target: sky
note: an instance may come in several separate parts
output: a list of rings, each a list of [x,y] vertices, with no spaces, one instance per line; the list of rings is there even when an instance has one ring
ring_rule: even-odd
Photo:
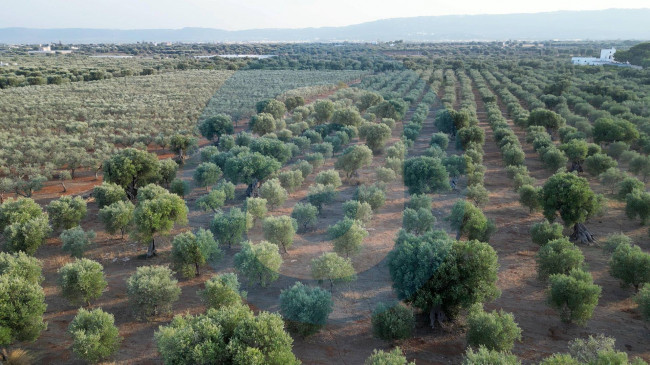
[[[563,10],[598,10],[612,8],[650,8],[650,0],[620,0],[613,2],[609,0],[549,0],[537,1],[515,0],[490,1],[480,0],[401,0],[397,1],[375,0],[140,0],[3,0],[3,14],[0,18],[0,27],[61,28],[160,29],[176,29],[186,27],[198,27],[234,30],[268,28],[294,28],[351,25],[375,20],[399,17],[470,14],[496,14],[541,12]]]

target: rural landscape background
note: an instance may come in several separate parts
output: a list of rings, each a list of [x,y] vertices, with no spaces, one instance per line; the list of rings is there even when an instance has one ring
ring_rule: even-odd
[[[22,15],[27,5],[21,3],[0,26],[0,363],[5,364],[419,364],[644,364],[650,361],[650,232],[650,193],[646,192],[650,166],[650,9],[597,9],[590,7],[502,14],[429,15],[374,20],[351,25],[303,27],[290,22],[254,30],[199,26],[175,27],[170,14],[160,15],[160,27],[137,28],[80,27],[64,18],[41,28]]]

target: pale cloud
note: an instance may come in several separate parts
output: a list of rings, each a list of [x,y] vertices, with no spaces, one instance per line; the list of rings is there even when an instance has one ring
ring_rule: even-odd
[[[487,14],[524,13],[564,10],[592,10],[613,8],[647,8],[650,4],[647,0],[622,0],[615,2],[608,0],[555,0],[535,1],[509,0],[488,2],[483,0],[403,0],[390,2],[373,0],[190,0],[24,0],[14,1],[4,0],[3,15],[0,19],[0,27],[69,28],[74,27],[128,29],[201,27],[234,30],[258,28],[294,28],[350,25],[374,20],[398,17],[425,16],[459,14]]]

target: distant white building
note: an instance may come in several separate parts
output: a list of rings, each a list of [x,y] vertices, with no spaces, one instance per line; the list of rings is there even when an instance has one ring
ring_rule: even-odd
[[[602,49],[599,58],[591,57],[572,57],[571,61],[573,65],[593,66],[612,65],[610,66],[628,67],[632,68],[641,69],[641,67],[615,61],[614,56],[616,52],[615,47],[610,49]]]

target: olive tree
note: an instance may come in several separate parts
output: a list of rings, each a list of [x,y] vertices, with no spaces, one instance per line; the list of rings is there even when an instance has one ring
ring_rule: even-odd
[[[500,293],[496,285],[498,266],[496,252],[487,244],[475,240],[467,241],[452,241],[447,238],[426,235],[408,237],[398,244],[388,255],[388,264],[394,288],[398,298],[414,305],[414,306],[430,313],[430,323],[432,327],[437,322],[456,317],[462,308],[468,308],[477,303],[496,298]]]
[[[86,201],[81,197],[62,196],[58,199],[51,202],[46,209],[49,215],[52,225],[54,229],[69,229],[79,225],[80,221],[85,217],[87,212]]]
[[[182,197],[186,196],[191,190],[190,185],[188,181],[181,179],[177,178],[172,180],[169,189],[170,192],[179,196]]]
[[[601,288],[597,285],[593,284],[593,279],[590,273],[578,269],[574,269],[568,274],[554,274],[549,277],[549,287],[547,296],[548,304],[559,312],[561,320],[567,323],[574,322],[578,324],[583,325],[590,319],[597,304],[601,293]]]
[[[539,108],[532,111],[529,115],[527,122],[528,126],[541,126],[545,128],[549,134],[552,134],[560,128],[566,124],[566,120],[560,115],[550,110],[546,109]]]
[[[245,202],[246,213],[250,215],[255,219],[262,220],[267,214],[267,200],[263,198],[248,197]]]
[[[264,238],[268,241],[277,245],[286,253],[288,248],[292,246],[294,237],[297,229],[297,221],[289,216],[271,216],[264,219],[263,224],[263,228]]]
[[[344,171],[347,179],[354,175],[357,175],[357,170],[365,166],[369,166],[372,161],[372,151],[366,145],[354,145],[346,148],[336,162],[335,167]]]
[[[281,119],[286,112],[286,108],[285,104],[278,100],[274,99],[266,99],[256,103],[256,109],[257,113],[268,113],[272,115],[276,119]]]
[[[227,134],[231,134],[234,130],[233,123],[229,115],[222,114],[218,114],[205,119],[199,124],[199,131],[206,139],[211,140],[215,140],[214,144],[218,144],[221,136]]]
[[[169,186],[175,180],[179,166],[177,162],[172,159],[168,158],[169,159],[164,159],[159,161],[159,178],[158,182],[165,186]]]
[[[364,365],[415,365],[415,362],[408,362],[407,358],[403,355],[402,351],[399,347],[395,347],[392,351],[388,352],[381,350],[374,350],[370,357],[365,360]]]
[[[625,211],[627,218],[634,219],[639,216],[642,225],[645,225],[650,217],[650,193],[644,191],[638,190],[634,190],[630,193],[626,195],[626,204]]]
[[[84,251],[93,243],[93,239],[97,236],[94,231],[85,232],[81,227],[79,226],[63,231],[60,236],[62,244],[62,251],[70,253],[71,257],[82,258]]]
[[[554,274],[568,274],[574,269],[579,269],[583,267],[584,261],[584,257],[581,250],[572,243],[567,238],[553,239],[542,246],[536,255],[536,259],[538,267],[538,275],[540,279],[545,279]]]
[[[545,245],[550,241],[562,238],[563,236],[563,228],[561,224],[557,223],[551,223],[547,220],[543,220],[543,221],[536,223],[531,226],[530,231],[531,237],[533,242],[541,246]]]
[[[177,364],[270,364],[299,365],[300,361],[296,359],[292,352],[292,338],[285,332],[282,317],[277,313],[260,312],[256,317],[246,305],[234,305],[215,309],[209,309],[207,313],[194,316],[188,314],[176,316],[168,325],[160,327],[154,334],[154,339],[164,364],[168,365]]]
[[[635,302],[636,302],[643,317],[646,321],[650,320],[650,284],[644,284],[642,288],[638,292],[635,297]]]
[[[261,198],[266,199],[269,206],[272,210],[282,205],[286,201],[288,197],[288,193],[282,186],[278,179],[271,179],[262,184],[259,190],[259,194]]]
[[[226,199],[226,194],[223,190],[219,189],[212,189],[211,191],[197,199],[196,203],[198,207],[205,211],[209,211],[211,210],[216,213],[220,208],[224,206]]]
[[[281,291],[280,298],[280,312],[288,323],[288,328],[304,337],[315,333],[326,324],[328,318],[333,309],[333,303],[331,293],[318,287],[310,287],[305,285],[300,282],[296,282],[291,288]]]
[[[392,133],[391,129],[388,125],[381,123],[364,123],[359,129],[359,136],[366,140],[366,145],[376,154],[380,153],[390,138]]]
[[[601,174],[610,168],[614,168],[618,166],[617,161],[605,154],[597,153],[586,158],[584,162],[584,166],[586,171],[593,176],[597,176]]]
[[[509,351],[513,348],[515,341],[521,341],[521,330],[515,321],[513,314],[502,311],[504,310],[488,312],[484,311],[482,305],[478,304],[471,309],[467,318],[468,330],[466,336],[468,345],[477,348],[483,346],[489,350],[504,351]]]
[[[59,276],[59,283],[62,295],[74,305],[79,305],[84,303],[90,305],[91,300],[99,298],[106,287],[107,283],[104,277],[103,266],[98,262],[83,258],[67,264],[58,270]]]
[[[343,203],[343,208],[344,216],[351,219],[360,221],[365,224],[369,223],[371,220],[373,215],[372,206],[367,202],[361,202],[357,200],[350,200]]]
[[[553,222],[559,214],[563,221],[565,226],[573,226],[573,232],[570,238],[584,244],[594,242],[594,238],[584,225],[584,222],[591,217],[600,212],[602,204],[602,195],[595,194],[591,189],[587,180],[572,173],[557,173],[549,178],[543,186],[540,197],[544,215],[549,221]]]
[[[338,171],[332,169],[329,170],[325,170],[318,173],[315,178],[315,183],[326,185],[330,185],[336,188],[340,187],[342,184]]]
[[[232,273],[227,273],[214,276],[205,282],[205,289],[197,292],[207,307],[217,309],[224,307],[238,305],[242,303],[242,299],[246,297],[246,292],[240,290],[240,284],[236,274]]]
[[[51,231],[48,216],[35,201],[30,198],[18,198],[17,200],[11,199],[7,199],[4,203],[0,205],[0,229],[5,241],[4,246],[4,250],[11,253],[22,251],[32,256],[40,246],[44,242]]]
[[[80,308],[77,314],[71,322],[68,328],[68,332],[72,337],[73,341],[72,346],[72,350],[77,357],[90,363],[96,363],[109,358],[115,354],[119,349],[122,339],[119,335],[119,331],[114,322],[114,316],[106,312],[99,308],[92,310],[87,310]]]
[[[42,265],[39,260],[22,252],[14,253],[0,252],[0,275],[8,275],[14,278],[20,278],[32,283],[39,284],[43,281],[42,270]]]
[[[125,190],[120,186],[114,183],[104,182],[100,185],[93,188],[93,194],[92,194],[100,209],[104,207],[112,204],[117,202],[125,200],[127,197]]]
[[[235,255],[234,260],[235,268],[252,283],[256,283],[263,287],[279,278],[279,270],[283,261],[276,244],[265,241],[262,241],[256,244],[252,244],[249,242],[243,242],[241,251]]]
[[[104,181],[117,184],[125,190],[129,199],[134,200],[137,195],[138,188],[142,187],[158,180],[160,166],[156,155],[155,154],[133,148],[125,148],[113,155],[103,163],[104,175]]]
[[[516,356],[508,352],[502,352],[495,350],[489,350],[484,346],[480,346],[476,352],[470,347],[467,350],[463,359],[462,365],[492,364],[507,365],[521,365],[521,363]]]
[[[403,227],[406,231],[414,234],[419,235],[428,231],[432,230],[436,220],[432,213],[431,214],[431,209],[421,208],[417,210],[409,208],[407,208],[403,211],[402,218],[402,223]]]
[[[473,240],[488,241],[490,236],[496,229],[494,222],[488,220],[480,209],[468,201],[460,199],[453,205],[450,215],[446,218],[450,223],[451,227],[457,231],[456,239],[458,239],[463,235],[467,235],[469,240]]]
[[[371,321],[373,334],[377,337],[384,340],[395,340],[406,339],[411,337],[415,327],[415,320],[413,311],[400,303],[390,304],[379,302],[372,313]]]
[[[362,203],[368,203],[371,207],[374,212],[385,204],[386,195],[385,197],[385,186],[376,183],[368,186],[366,185],[360,185],[356,190],[353,197],[355,199]]]
[[[40,284],[40,272],[37,278],[26,277],[18,273],[4,273],[0,275],[0,329],[0,346],[6,346],[18,341],[33,341],[37,339],[42,331],[47,327],[43,320],[43,315],[46,309],[45,299],[45,295]]]
[[[198,148],[198,138],[188,135],[176,134],[171,137],[170,142],[170,150],[177,154],[178,160],[181,164],[185,159],[188,154],[195,152]]]
[[[329,204],[337,195],[336,191],[333,186],[329,185],[317,184],[317,183],[310,186],[308,190],[307,200],[311,204],[317,208],[320,213],[324,204]]]
[[[641,285],[650,282],[650,254],[643,252],[639,246],[627,244],[619,244],[614,251],[609,263],[610,270],[610,274],[621,281],[625,285],[632,285],[637,293]]]
[[[568,170],[571,172],[575,171],[579,172],[583,171],[582,165],[584,161],[587,157],[588,149],[588,145],[586,141],[581,139],[573,139],[561,145],[560,148],[565,154],[568,159],[572,162],[571,168]]]
[[[133,235],[136,240],[142,243],[150,242],[147,254],[147,258],[156,255],[155,236],[161,234],[169,234],[175,224],[187,224],[187,219],[188,209],[183,199],[176,195],[168,192],[164,191],[158,191],[152,198],[142,200],[138,198],[139,202],[134,211],[134,227]]]
[[[189,232],[184,232],[175,236],[172,242],[172,248],[171,252],[172,260],[175,269],[187,278],[195,276],[200,276],[200,267],[209,261],[218,259],[222,254],[211,232],[203,229],[199,229],[196,234]]]
[[[247,214],[238,208],[231,208],[227,213],[221,212],[217,212],[214,216],[210,224],[210,229],[220,245],[226,245],[230,248],[241,243],[243,235],[247,230]]]
[[[335,108],[333,103],[329,100],[319,100],[313,103],[314,111],[314,116],[317,122],[317,123],[321,124],[326,122],[333,116]]]
[[[295,191],[297,188],[301,186],[304,180],[302,172],[299,170],[293,170],[291,171],[284,171],[279,174],[278,178],[282,187],[288,191],[291,192]]]
[[[259,113],[251,118],[250,123],[250,127],[253,132],[261,136],[270,133],[274,132],[276,129],[276,122],[274,116],[268,113]]]
[[[356,279],[356,272],[349,258],[343,258],[332,252],[327,252],[316,258],[311,260],[311,269],[312,277],[321,284],[326,281],[330,283],[330,290],[332,290],[334,284],[352,281]]]
[[[209,191],[210,187],[217,183],[217,182],[222,175],[222,171],[216,164],[209,162],[204,162],[199,164],[194,172],[193,177],[198,186],[204,187]]]
[[[127,279],[127,293],[131,307],[138,318],[147,319],[158,315],[171,313],[173,303],[179,299],[181,290],[178,286],[178,281],[173,278],[173,272],[169,268],[162,266],[155,265],[151,266],[141,266],[136,269],[136,272]]]
[[[346,217],[328,228],[328,236],[333,240],[334,250],[339,254],[349,257],[350,254],[356,254],[360,252],[363,240],[368,236],[368,232],[360,221],[354,220]]]
[[[115,234],[120,231],[122,240],[126,232],[133,223],[135,207],[130,201],[118,201],[100,209],[99,214],[99,218],[104,224],[106,231],[110,234]]]
[[[404,183],[408,188],[410,194],[416,194],[442,192],[450,190],[449,179],[449,175],[442,163],[440,159],[423,156],[406,159],[404,163]]]
[[[318,220],[318,208],[313,205],[309,203],[296,203],[292,211],[291,216],[296,222],[298,226],[298,231],[304,232],[314,227]]]

